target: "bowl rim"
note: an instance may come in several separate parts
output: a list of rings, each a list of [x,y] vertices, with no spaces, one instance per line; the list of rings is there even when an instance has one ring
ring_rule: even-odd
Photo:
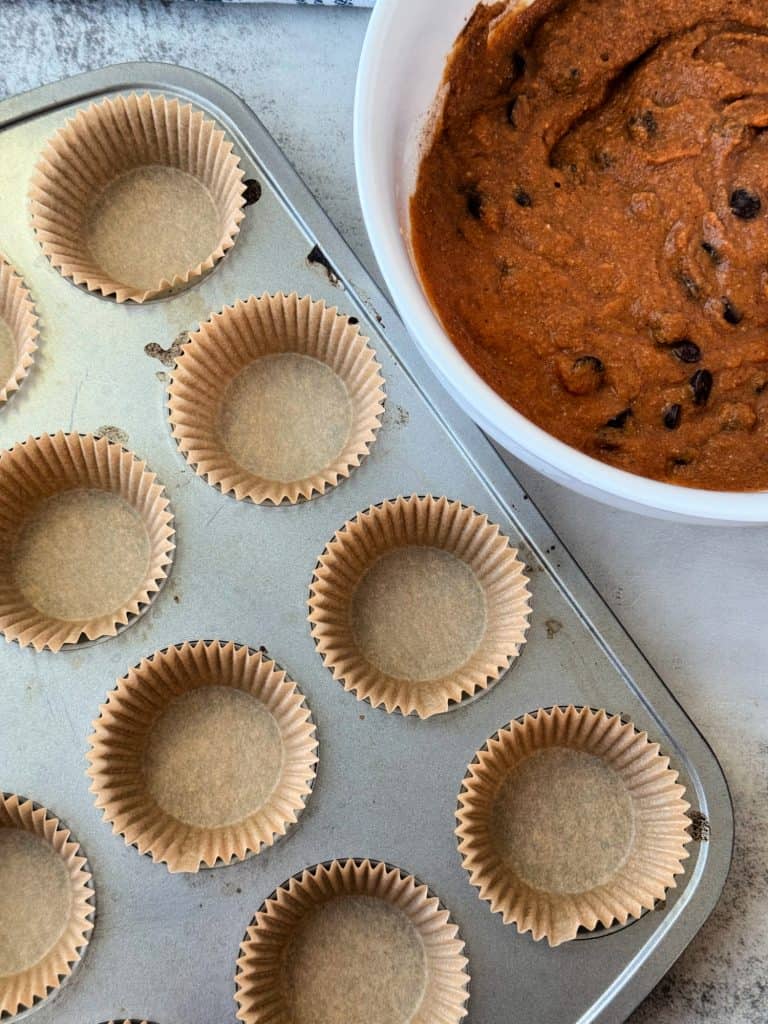
[[[398,50],[378,45],[397,23],[402,0],[378,0],[371,15],[360,58],[354,98],[353,127],[354,160],[359,197],[366,229],[384,281],[410,334],[442,382],[483,430],[528,462],[560,482],[603,501],[700,521],[752,524],[768,523],[768,491],[744,492],[691,488],[650,479],[603,463],[562,442],[523,416],[492,389],[459,353],[427,299],[405,246],[398,217],[391,217],[383,171],[373,154],[381,120],[377,110],[377,85],[390,63],[394,68]]]

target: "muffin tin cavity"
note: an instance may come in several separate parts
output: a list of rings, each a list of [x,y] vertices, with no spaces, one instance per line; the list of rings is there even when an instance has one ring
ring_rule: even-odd
[[[455,1024],[465,1017],[468,979],[462,941],[448,913],[426,887],[398,869],[382,863],[347,859],[309,868],[280,887],[256,915],[242,945],[236,978],[238,1017],[245,1024],[270,1021],[277,1024]]]
[[[580,927],[588,930],[638,917],[677,884],[674,877],[682,872],[689,835],[683,787],[657,744],[615,715],[572,707],[542,709],[513,722],[491,738],[470,766],[459,797],[458,824],[459,848],[471,882],[505,921],[553,946],[575,937]]]
[[[31,186],[32,223],[45,254],[62,274],[90,290],[123,301],[143,302],[184,288],[208,272],[234,243],[243,215],[243,171],[223,131],[190,105],[160,96],[134,94],[105,100],[80,111],[57,132],[42,152]]]
[[[367,454],[379,428],[383,405],[383,379],[374,353],[357,327],[324,303],[294,294],[261,295],[222,310],[194,333],[184,347],[169,386],[170,423],[181,450],[199,474],[226,493],[258,503],[291,503],[321,494],[347,476]]]
[[[30,800],[13,794],[0,793],[0,1017],[15,1014],[34,1005],[60,986],[79,960],[93,928],[94,897],[88,865],[77,843],[53,815]]]
[[[448,710],[451,705],[490,686],[519,654],[528,627],[529,595],[523,567],[509,541],[483,515],[446,498],[410,496],[370,508],[339,530],[322,554],[311,583],[309,605],[312,634],[325,663],[345,688],[373,705],[423,718]]]
[[[172,517],[164,490],[155,477],[136,456],[103,437],[60,433],[31,438],[0,454],[0,633],[24,646],[58,651],[65,645],[112,636],[144,610],[167,577],[174,549]]]
[[[197,641],[159,651],[131,670],[108,696],[93,727],[88,771],[98,806],[115,832],[155,861],[165,863],[171,872],[195,872],[201,867],[228,864],[270,845],[296,821],[314,784],[317,745],[312,718],[299,689],[268,657],[231,643]]]
[[[39,339],[38,321],[29,292],[12,266],[0,254],[0,403],[5,402],[12,393],[18,389],[32,366]]]

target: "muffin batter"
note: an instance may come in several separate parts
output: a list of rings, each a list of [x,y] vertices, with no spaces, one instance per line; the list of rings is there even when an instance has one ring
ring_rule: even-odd
[[[720,490],[768,489],[768,31],[762,6],[746,0],[539,0],[522,12],[505,13],[506,4],[479,7],[461,34],[447,70],[448,94],[439,128],[422,163],[411,210],[413,247],[425,288],[450,335],[471,364],[503,397],[534,422],[567,443],[615,466],[660,480]]]

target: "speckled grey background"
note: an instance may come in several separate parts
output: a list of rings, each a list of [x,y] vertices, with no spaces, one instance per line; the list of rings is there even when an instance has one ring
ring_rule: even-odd
[[[665,524],[599,506],[519,468],[528,489],[603,594],[715,748],[729,776],[735,800],[738,833],[734,868],[723,899],[715,914],[657,990],[632,1017],[633,1024],[765,1024],[768,1020],[768,596],[768,529],[732,531]],[[365,263],[375,266],[361,221],[355,189],[350,128],[355,70],[369,14],[359,9],[175,2],[108,0],[0,0],[0,95],[9,95],[55,79],[110,63],[136,59],[165,60],[206,71],[234,89],[256,110]]]

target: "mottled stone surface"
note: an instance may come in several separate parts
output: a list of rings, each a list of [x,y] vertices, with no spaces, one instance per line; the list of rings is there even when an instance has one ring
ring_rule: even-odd
[[[735,800],[738,834],[733,872],[725,896],[715,914],[657,990],[633,1016],[633,1024],[763,1024],[768,1021],[766,974],[768,955],[768,659],[768,531],[707,529],[666,524],[599,507],[521,468],[529,491],[718,753],[729,776]],[[0,94],[8,95],[82,70],[131,59],[168,60],[205,71],[236,90],[257,111],[358,253],[372,265],[355,192],[350,129],[355,68],[367,20],[365,11],[171,2],[56,2],[0,2]]]

